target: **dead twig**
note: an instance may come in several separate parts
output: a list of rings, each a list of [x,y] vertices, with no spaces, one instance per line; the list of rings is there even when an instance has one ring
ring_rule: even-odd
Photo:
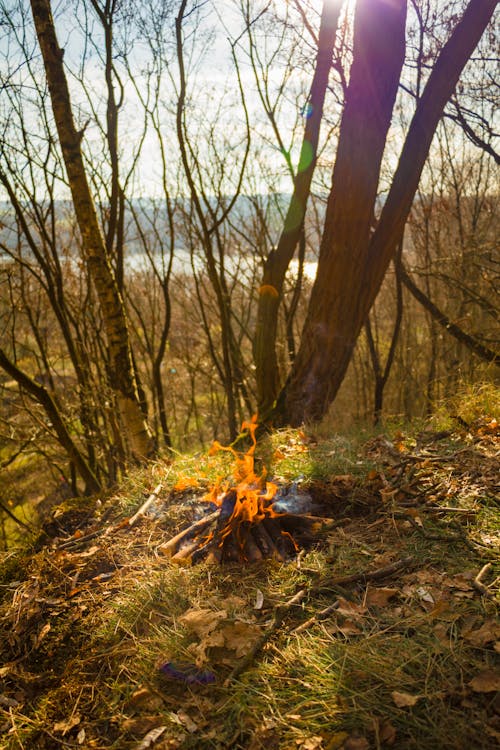
[[[146,501],[142,504],[135,514],[128,520],[128,526],[131,527],[136,523],[138,519],[144,515],[147,510],[157,498],[162,489],[162,483],[157,485],[157,486],[149,496]]]
[[[336,600],[335,602],[314,615],[304,622],[292,630],[294,633],[298,633],[302,632],[318,622],[328,618],[340,605],[340,601]]]
[[[403,570],[413,567],[417,561],[414,557],[405,557],[391,564],[372,571],[363,571],[348,576],[333,578],[328,583],[324,582],[320,584],[312,589],[312,593],[320,593],[327,592],[336,587],[354,583],[364,583],[370,581],[379,580],[383,579]]]
[[[480,593],[485,596],[490,597],[492,596],[492,594],[488,587],[483,583],[483,580],[492,568],[492,563],[486,563],[481,569],[477,575],[472,582],[472,586]]]
[[[223,685],[227,686],[241,675],[252,664],[256,657],[273,635],[279,629],[290,610],[299,605],[307,594],[307,589],[301,589],[290,599],[285,603],[277,605],[274,612],[274,616],[272,621],[268,628],[256,642],[250,651],[240,663],[236,665]]]

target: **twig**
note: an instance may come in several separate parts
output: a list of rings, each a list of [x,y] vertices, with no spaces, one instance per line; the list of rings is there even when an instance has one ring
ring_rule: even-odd
[[[467,514],[474,515],[478,513],[478,510],[473,508],[462,508],[447,506],[424,506],[418,510],[425,512],[432,512],[437,513],[442,512],[446,513]]]
[[[256,642],[252,648],[242,661],[236,665],[223,685],[227,686],[234,680],[238,678],[252,663],[256,657],[273,635],[280,627],[289,611],[294,607],[301,603],[307,593],[307,589],[300,589],[293,597],[283,604],[278,605],[275,609],[273,620],[268,628]]]
[[[158,551],[167,556],[172,556],[176,551],[180,543],[185,539],[204,529],[217,519],[220,515],[220,510],[218,509],[210,514],[201,518],[179,533],[158,547]]]
[[[415,557],[408,557],[397,561],[389,565],[373,571],[363,571],[347,576],[335,578],[327,583],[323,583],[312,589],[312,592],[317,593],[327,592],[335,587],[358,582],[364,583],[368,581],[379,580],[390,576],[398,572],[411,567],[416,563]]]
[[[297,627],[293,629],[293,633],[299,633],[305,630],[315,623],[323,620],[328,618],[340,605],[340,601],[336,600],[335,602],[314,615],[304,622]]]
[[[492,567],[492,563],[486,563],[481,569],[477,575],[472,582],[472,586],[480,593],[485,596],[489,597],[493,595],[492,594],[488,587],[481,581],[483,580]]]
[[[157,498],[162,489],[162,483],[157,485],[157,486],[149,496],[146,501],[142,504],[138,510],[128,521],[129,527],[133,526],[141,516],[143,516],[146,511]]]

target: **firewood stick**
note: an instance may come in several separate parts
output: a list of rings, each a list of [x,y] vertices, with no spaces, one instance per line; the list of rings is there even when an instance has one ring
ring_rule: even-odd
[[[157,486],[149,496],[146,501],[142,504],[138,510],[128,521],[129,527],[133,526],[141,516],[143,516],[147,509],[151,506],[154,501],[158,496],[162,489],[162,483],[157,485]]]
[[[196,533],[201,531],[207,527],[219,517],[219,509],[193,523],[188,528],[183,530],[166,542],[160,545],[157,549],[163,554],[169,556],[173,555],[182,541]]]
[[[263,555],[259,547],[253,537],[251,529],[249,530],[243,546],[243,550],[245,558],[250,562],[255,562],[263,559]]]
[[[270,556],[277,552],[275,545],[271,537],[266,530],[262,522],[254,526],[256,527],[253,530],[253,534],[256,541],[264,556]]]
[[[195,551],[199,544],[198,540],[194,540],[187,543],[183,546],[170,558],[171,562],[177,562],[185,560],[190,557],[194,551]]]

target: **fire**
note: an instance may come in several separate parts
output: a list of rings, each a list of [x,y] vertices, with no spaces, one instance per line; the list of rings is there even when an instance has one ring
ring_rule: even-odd
[[[258,522],[267,517],[275,517],[280,515],[273,510],[271,502],[278,490],[278,486],[274,482],[266,481],[267,472],[265,467],[260,475],[255,474],[255,453],[257,442],[255,434],[258,426],[256,414],[250,420],[242,422],[242,431],[247,430],[251,439],[252,444],[244,454],[240,454],[231,446],[223,446],[216,440],[210,451],[211,456],[220,451],[226,451],[233,454],[235,461],[234,477],[236,484],[232,487],[225,486],[223,496],[221,496],[220,485],[217,485],[203,498],[221,507],[229,491],[235,492],[234,508],[228,520],[228,526],[240,522]]]
[[[278,519],[282,514],[274,510],[272,502],[278,491],[278,484],[267,480],[267,471],[264,467],[261,473],[256,473],[255,454],[257,444],[256,431],[258,426],[256,414],[251,419],[242,423],[242,431],[247,431],[251,440],[251,445],[245,453],[241,453],[231,446],[223,446],[216,440],[210,451],[211,456],[220,450],[232,453],[235,462],[233,486],[226,484],[221,491],[220,482],[208,492],[204,499],[213,503],[220,508],[222,522],[218,531],[218,545],[221,549],[226,541],[234,540],[244,559],[259,557],[250,533],[250,526],[261,524],[264,520]],[[294,549],[298,548],[292,536],[286,532],[278,531],[280,535],[289,539]],[[212,534],[206,541],[211,541],[214,535]],[[261,534],[267,534],[262,528]]]
[[[278,512],[273,505],[278,491],[278,484],[267,480],[267,471],[256,472],[255,455],[257,444],[256,431],[258,426],[257,417],[253,416],[251,420],[243,422],[242,430],[247,431],[252,443],[245,453],[238,452],[233,446],[224,446],[215,441],[210,451],[211,456],[222,450],[228,452],[234,457],[233,482],[218,480],[203,499],[214,505],[216,510],[199,519],[159,548],[177,564],[192,564],[201,559],[211,560],[215,562],[236,561],[257,561],[271,556],[282,561],[299,549],[295,537],[296,532],[302,542],[317,524],[312,517],[297,517],[287,512]]]

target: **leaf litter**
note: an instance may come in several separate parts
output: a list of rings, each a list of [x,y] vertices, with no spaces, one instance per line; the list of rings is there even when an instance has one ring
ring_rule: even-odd
[[[185,482],[164,497],[165,511],[142,516],[132,530],[120,518],[120,497],[109,499],[117,508],[102,525],[98,515],[79,534],[56,540],[25,560],[14,585],[1,588],[0,624],[7,637],[0,642],[0,742],[3,747],[48,750],[72,743],[90,748],[203,748],[355,750],[389,747],[427,749],[454,743],[486,750],[500,735],[494,695],[499,689],[498,657],[500,636],[497,614],[498,564],[497,485],[498,429],[484,428],[484,420],[468,431],[452,433],[446,445],[427,438],[423,449],[412,436],[375,439],[364,450],[377,465],[356,475],[332,469],[319,479],[306,480],[305,489],[318,504],[329,502],[344,522],[315,547],[286,564],[268,560],[252,566],[174,568],[154,554],[156,547],[194,517],[184,499],[205,481]],[[334,461],[338,447],[279,434],[280,450],[275,452],[276,469],[286,478],[285,464],[295,458]],[[159,462],[141,482],[146,495],[168,469]],[[474,582],[489,561],[482,583],[484,592]]]

